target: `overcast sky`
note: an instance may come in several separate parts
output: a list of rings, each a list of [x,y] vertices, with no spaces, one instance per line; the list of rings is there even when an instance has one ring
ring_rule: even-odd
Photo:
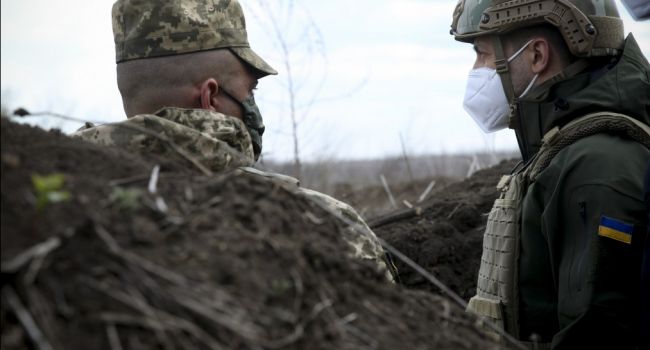
[[[400,137],[409,154],[472,152],[493,148],[500,150],[517,149],[512,131],[503,131],[488,137],[484,135],[462,108],[465,80],[473,60],[472,47],[454,41],[448,31],[456,0],[328,0],[296,1],[292,9],[279,0],[267,0],[270,8],[265,8],[256,0],[243,0],[252,48],[279,71],[280,75],[262,79],[256,94],[268,131],[264,136],[264,157],[279,160],[290,159],[293,154],[284,60],[270,18],[275,18],[288,43],[297,92],[300,150],[302,158],[308,160],[377,158],[401,153]],[[33,111],[49,110],[93,121],[108,122],[125,119],[115,80],[114,50],[110,14],[113,0],[2,0],[1,5],[1,73],[2,103],[10,108],[21,106]],[[619,3],[626,31],[634,33],[646,57],[650,56],[650,22],[634,22]],[[76,129],[77,125],[48,118],[35,120],[40,126],[61,128],[67,132]]]

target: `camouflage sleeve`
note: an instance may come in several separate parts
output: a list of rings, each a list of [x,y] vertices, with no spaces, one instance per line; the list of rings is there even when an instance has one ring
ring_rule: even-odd
[[[387,279],[394,283],[396,279],[396,271],[394,266],[388,259],[377,237],[364,220],[356,211],[353,207],[328,195],[312,190],[300,187],[299,191],[313,201],[317,201],[345,221],[348,226],[344,232],[344,239],[353,249],[352,256],[356,258],[374,261],[385,273]]]
[[[306,197],[334,215],[341,220],[343,220],[346,227],[343,238],[352,248],[351,256],[355,258],[374,261],[385,274],[387,279],[392,282],[396,281],[397,272],[395,267],[388,258],[376,236],[356,210],[349,205],[323,193],[308,189],[299,186],[299,181],[292,177],[285,175],[261,171],[255,168],[243,167],[237,170],[264,177],[283,184],[289,188]]]
[[[254,161],[250,137],[241,121],[215,113],[209,114],[194,110],[168,109],[160,110],[156,115],[139,115],[122,122],[90,127],[77,131],[72,135],[87,141],[103,145],[117,146],[132,150],[144,151],[175,159],[182,159],[177,150],[170,146],[171,143],[193,157],[199,162],[213,171],[219,171],[230,168],[249,165]]]

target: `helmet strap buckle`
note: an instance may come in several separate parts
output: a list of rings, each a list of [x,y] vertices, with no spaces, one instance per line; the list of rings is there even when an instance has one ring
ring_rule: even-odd
[[[508,63],[509,62],[505,59],[497,59],[499,60],[495,60],[495,64],[497,72],[500,74],[509,72]]]

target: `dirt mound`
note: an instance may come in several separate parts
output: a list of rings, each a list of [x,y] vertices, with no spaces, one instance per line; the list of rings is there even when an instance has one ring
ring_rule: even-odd
[[[466,300],[475,294],[476,283],[482,248],[482,237],[488,213],[497,195],[496,185],[502,175],[509,174],[518,161],[505,161],[494,167],[480,171],[464,181],[451,184],[431,194],[430,199],[414,210],[404,210],[368,221],[378,235],[439,278],[444,283]],[[398,261],[397,265],[402,283],[411,288],[427,290],[439,293],[436,287],[426,281],[410,267]]]
[[[233,174],[205,177],[163,159],[104,148],[26,126],[14,124],[3,118],[1,131],[2,159],[1,205],[2,271],[2,349],[24,348],[39,342],[57,349],[189,349],[361,349],[426,349],[483,349],[499,347],[479,331],[474,320],[444,297],[424,292],[407,290],[385,283],[375,267],[347,257],[347,244],[339,237],[344,228],[325,211],[282,186],[251,175]],[[151,170],[157,164],[162,166],[155,194],[148,192]]]

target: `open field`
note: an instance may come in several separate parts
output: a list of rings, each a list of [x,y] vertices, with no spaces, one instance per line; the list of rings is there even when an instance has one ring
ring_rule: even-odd
[[[432,187],[425,197],[451,183],[465,179],[479,170],[491,167],[505,160],[519,158],[519,152],[495,152],[491,153],[397,157],[373,160],[324,161],[307,163],[303,165],[301,181],[302,185],[331,195],[352,205],[367,219],[393,210],[406,208],[404,201],[415,205],[431,184]],[[285,174],[292,174],[294,164],[266,162],[260,165],[262,169]],[[394,197],[396,206],[392,205],[386,190],[381,181],[382,175]]]

